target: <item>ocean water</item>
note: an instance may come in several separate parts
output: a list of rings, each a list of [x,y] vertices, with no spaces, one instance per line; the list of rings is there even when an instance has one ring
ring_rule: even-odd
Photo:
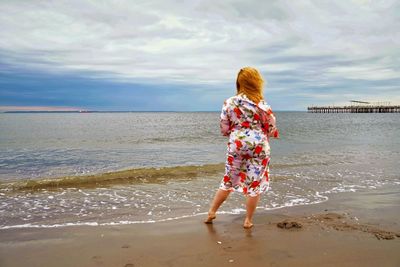
[[[0,113],[0,229],[24,227],[53,227],[69,225],[83,225],[148,223],[182,218],[206,213],[223,174],[227,139],[219,134],[219,112],[128,112],[120,113]],[[332,193],[380,190],[384,185],[400,191],[400,172],[398,166],[400,159],[400,114],[315,114],[303,112],[276,112],[281,139],[271,141],[271,181],[269,191],[263,194],[258,209],[265,210],[297,205],[305,205],[326,201]],[[221,213],[244,213],[244,197],[235,192],[220,209]]]

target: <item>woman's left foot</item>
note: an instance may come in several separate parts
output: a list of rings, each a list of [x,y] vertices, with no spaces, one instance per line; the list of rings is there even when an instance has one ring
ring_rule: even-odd
[[[216,218],[216,217],[215,213],[208,213],[208,218],[203,222],[207,224],[212,224],[214,219]]]

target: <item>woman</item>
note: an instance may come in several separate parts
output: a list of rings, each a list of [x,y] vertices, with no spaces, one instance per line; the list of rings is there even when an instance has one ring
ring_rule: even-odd
[[[263,81],[262,77],[258,71],[251,67],[245,67],[240,70],[238,74],[236,83],[237,89],[237,94],[229,98],[224,102],[220,119],[221,134],[229,137],[227,152],[227,158],[225,168],[225,174],[208,212],[208,217],[204,223],[211,223],[216,217],[216,213],[218,209],[232,191],[242,192],[247,197],[246,204],[247,211],[243,226],[245,228],[253,227],[252,218],[261,194],[268,190],[269,184],[268,174],[269,170],[270,152],[269,137],[278,138],[279,134],[276,125],[275,117],[269,105],[267,105],[263,98]]]

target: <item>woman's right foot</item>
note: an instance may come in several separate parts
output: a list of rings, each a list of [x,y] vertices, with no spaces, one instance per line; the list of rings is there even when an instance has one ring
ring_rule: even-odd
[[[216,217],[215,213],[210,213],[209,211],[207,219],[203,222],[207,224],[212,224],[213,221]]]

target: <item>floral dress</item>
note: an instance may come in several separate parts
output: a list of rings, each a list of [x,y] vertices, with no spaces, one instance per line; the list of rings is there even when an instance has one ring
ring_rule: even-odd
[[[269,170],[270,154],[269,137],[278,138],[279,134],[276,125],[275,117],[269,105],[267,105],[263,99],[257,104],[253,103],[245,94],[240,94],[229,98],[224,102],[220,118],[220,126],[222,135],[229,137],[227,152],[227,158],[225,168],[225,173],[219,188],[223,190],[237,191],[252,197],[268,190],[269,186]]]

